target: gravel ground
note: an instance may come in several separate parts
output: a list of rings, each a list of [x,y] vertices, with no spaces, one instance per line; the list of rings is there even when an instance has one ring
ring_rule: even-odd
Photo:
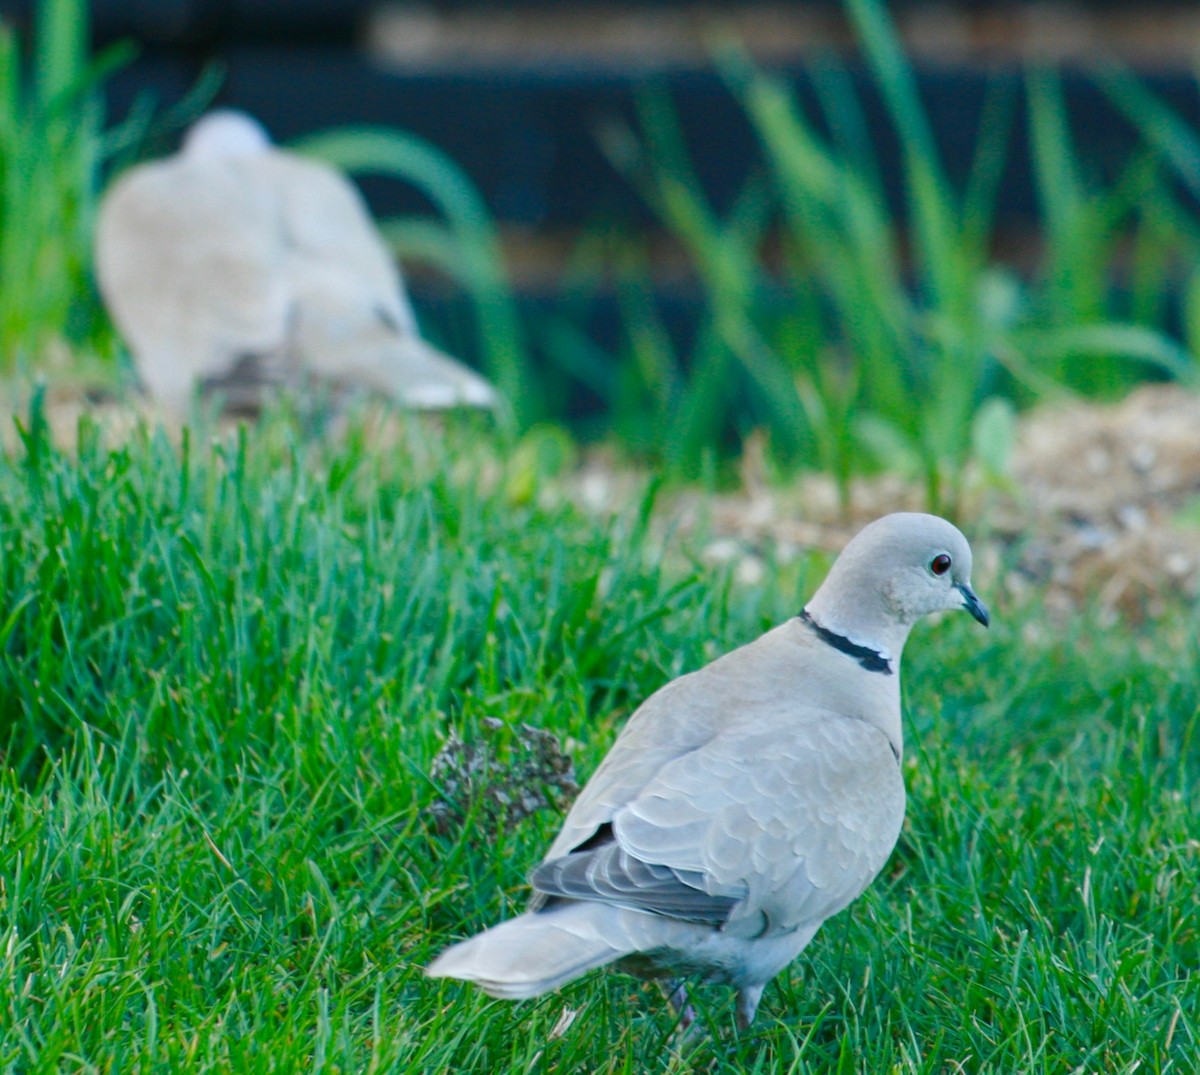
[[[1147,386],[1114,405],[1077,402],[1041,408],[1020,419],[1009,473],[1004,480],[969,478],[957,519],[974,539],[980,575],[1016,594],[1035,586],[1046,588],[1045,605],[1052,614],[1095,602],[1100,619],[1137,621],[1158,616],[1172,596],[1200,597],[1200,395],[1178,386]],[[787,559],[810,547],[837,550],[858,527],[883,512],[924,509],[922,487],[894,475],[855,482],[848,509],[841,505],[833,481],[822,475],[809,475],[783,486],[765,481],[752,451],[747,454],[739,490],[710,496],[692,491],[669,493],[660,504],[662,530],[711,535],[704,554],[713,561],[736,562],[738,573],[752,582],[772,559]],[[590,457],[576,486],[583,503],[600,511],[627,502],[645,480],[614,466],[606,455]]]

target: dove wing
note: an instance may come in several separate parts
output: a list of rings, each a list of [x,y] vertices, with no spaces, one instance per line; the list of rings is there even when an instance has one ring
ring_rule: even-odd
[[[319,331],[335,340],[381,323],[399,336],[418,336],[417,323],[397,266],[384,243],[355,184],[331,167],[286,151],[275,151],[240,162],[244,169],[262,177],[278,195],[290,288],[310,315],[324,319]]]
[[[664,764],[650,781],[580,848],[544,863],[533,875],[536,907],[554,897],[598,900],[692,921],[707,922],[749,937],[784,933],[834,914],[858,896],[884,865],[897,839],[904,812],[904,788],[897,760],[884,734],[865,722],[811,709],[796,722],[780,727],[734,727]]]

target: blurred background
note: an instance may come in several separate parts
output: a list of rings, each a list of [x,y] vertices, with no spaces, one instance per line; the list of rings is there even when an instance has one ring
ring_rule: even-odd
[[[134,160],[174,150],[184,125],[211,105],[236,106],[258,117],[279,141],[334,161],[354,173],[402,260],[426,334],[494,379],[511,396],[520,426],[549,421],[690,477],[735,456],[757,435],[776,465],[825,470],[844,487],[855,474],[897,468],[921,477],[934,504],[948,497],[969,460],[999,467],[1014,414],[1059,392],[1113,399],[1144,380],[1191,380],[1200,327],[1196,194],[1200,191],[1200,103],[1192,67],[1200,37],[1200,10],[1192,3],[824,2],[659,3],[303,0],[5,0],[7,201],[2,224],[7,293],[0,331],[6,365],[41,362],[47,335],[116,362],[103,315],[85,298],[91,201],[113,173]],[[41,174],[61,193],[56,209],[21,208],[20,177]],[[33,217],[75,237],[55,256],[34,233]],[[35,134],[67,118],[81,139]],[[78,286],[55,290],[64,271]]]

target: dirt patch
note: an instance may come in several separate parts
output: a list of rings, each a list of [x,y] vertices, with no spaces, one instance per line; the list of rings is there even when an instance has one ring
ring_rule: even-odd
[[[1109,406],[1077,404],[1034,411],[1022,423],[1014,469],[1018,493],[997,528],[1011,540],[1022,542],[1020,565],[1032,581],[1048,582],[1059,597],[1075,603],[1095,595],[1103,609],[1135,618],[1156,615],[1172,593],[1194,598],[1200,593],[1200,395],[1175,385],[1140,388],[1121,403]]]

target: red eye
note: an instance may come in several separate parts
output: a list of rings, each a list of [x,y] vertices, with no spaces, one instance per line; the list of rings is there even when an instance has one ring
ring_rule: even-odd
[[[950,568],[952,564],[951,557],[944,553],[936,556],[931,562],[929,566],[932,573],[938,576],[944,575]]]

